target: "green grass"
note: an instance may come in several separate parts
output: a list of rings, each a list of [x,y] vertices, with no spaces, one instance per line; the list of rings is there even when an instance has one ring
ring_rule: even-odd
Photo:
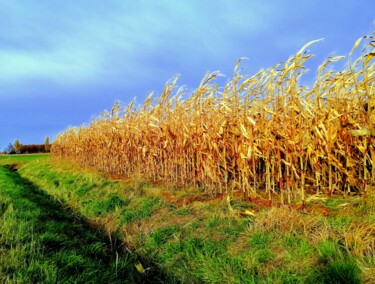
[[[117,195],[113,194],[109,194],[104,200],[92,200],[86,203],[85,205],[85,209],[88,213],[88,214],[92,216],[96,216],[105,215],[114,211],[118,208],[123,207],[128,204],[129,204],[129,201],[124,199],[121,197]],[[82,189],[80,189],[79,193],[76,194],[80,195]]]
[[[43,160],[49,159],[50,154],[46,153],[42,153],[38,154],[24,154],[4,155],[0,155],[0,164],[4,164],[2,165],[9,164],[15,164],[28,162],[38,160],[42,161]]]
[[[342,283],[361,283],[360,276],[359,277],[360,270],[359,266],[355,261],[348,253],[345,248],[339,245],[331,240],[328,240],[323,242],[318,245],[318,250],[320,258],[320,262],[325,265],[323,266],[321,275],[317,277],[317,281],[324,283],[333,283],[337,284]]]
[[[123,283],[144,281],[144,276],[139,274],[136,270],[134,264],[136,256],[124,252],[119,242],[115,245],[108,240],[101,231],[91,228],[87,222],[79,216],[66,209],[37,187],[22,177],[10,167],[0,166],[0,283]],[[123,205],[123,200],[111,194],[110,200],[103,206],[107,210],[112,210],[113,206]],[[153,281],[152,277],[149,281]]]
[[[300,236],[297,236],[293,234],[288,234],[284,236],[283,236],[285,248],[288,250],[288,256],[289,256],[291,260],[296,259],[302,259],[306,257],[313,252],[314,249],[312,245],[304,238]]]
[[[320,279],[322,283],[343,284],[345,283],[350,284],[361,283],[359,275],[360,270],[357,264],[351,259],[339,259],[329,263],[324,269],[322,275]]]
[[[140,259],[148,277],[162,274],[167,283],[179,281],[183,283],[339,283],[345,279],[346,283],[359,283],[363,278],[368,282],[372,282],[375,263],[368,252],[373,252],[370,241],[361,252],[357,239],[364,239],[368,231],[362,229],[363,235],[355,235],[361,233],[350,229],[355,225],[371,226],[371,221],[375,217],[373,200],[370,194],[366,203],[361,202],[351,206],[338,207],[344,201],[332,199],[322,205],[332,209],[333,214],[326,217],[320,214],[297,212],[285,207],[269,209],[265,208],[256,213],[256,217],[241,217],[230,213],[225,200],[215,200],[211,202],[195,202],[179,207],[174,203],[167,203],[160,194],[162,190],[142,181],[126,182],[109,180],[97,174],[68,165],[51,163],[47,160],[35,159],[19,168],[19,174],[34,183],[51,197],[56,204],[64,204],[72,208],[74,215],[93,223],[107,233],[124,241],[133,254]],[[48,231],[40,235],[39,248],[60,247],[60,263],[48,256],[46,265],[75,263],[73,267],[67,267],[66,274],[75,266],[78,270],[86,262],[74,252],[65,251],[65,244],[69,245],[71,239],[59,233],[66,230],[65,225],[56,226],[45,221]],[[94,256],[101,253],[107,247],[101,242],[96,241],[86,245],[83,251],[84,255]],[[233,200],[233,206],[236,210],[251,209],[254,205],[238,200]],[[0,213],[9,210],[5,201],[0,201]],[[28,213],[22,218],[33,219],[36,213]],[[175,196],[185,196],[183,192],[175,191]],[[38,213],[45,212],[39,206]],[[23,236],[20,228],[19,236]]]

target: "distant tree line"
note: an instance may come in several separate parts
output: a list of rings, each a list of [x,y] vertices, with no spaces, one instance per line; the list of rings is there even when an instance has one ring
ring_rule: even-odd
[[[21,144],[19,140],[17,138],[13,144],[9,143],[9,145],[5,148],[4,153],[9,154],[21,154],[42,153],[46,153],[50,152],[51,145],[49,141],[49,137],[46,137],[45,142],[44,144],[29,144],[25,145]]]

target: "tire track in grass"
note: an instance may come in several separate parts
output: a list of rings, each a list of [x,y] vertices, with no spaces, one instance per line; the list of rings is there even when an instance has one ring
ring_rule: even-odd
[[[48,195],[29,181],[21,177],[15,168],[8,166],[0,166],[0,283],[141,283],[159,283],[163,282],[154,275],[141,275],[135,268],[136,257],[128,253],[119,245],[113,246],[101,232],[90,227],[85,220],[64,208],[62,204],[55,202],[52,197]]]

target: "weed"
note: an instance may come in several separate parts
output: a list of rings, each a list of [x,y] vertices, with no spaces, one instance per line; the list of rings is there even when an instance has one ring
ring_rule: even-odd
[[[149,244],[152,248],[156,249],[160,247],[160,246],[164,244],[168,241],[178,232],[179,232],[179,227],[177,226],[172,226],[164,228],[163,228],[151,233],[150,237],[150,241]]]
[[[79,197],[83,197],[85,195],[90,191],[98,185],[94,182],[90,182],[92,183],[85,183],[81,185],[77,188],[76,192]]]
[[[306,239],[300,237],[293,234],[291,234],[284,237],[286,248],[287,248],[290,255],[290,259],[295,259],[299,261],[313,252],[313,248],[308,242]]]
[[[358,266],[352,259],[348,258],[349,259],[340,259],[329,262],[327,266],[326,265],[320,277],[321,283],[338,284],[357,284],[361,283],[359,274],[360,270]]]
[[[136,214],[140,219],[144,219],[149,217],[152,216],[153,212],[161,207],[163,203],[162,199],[158,197],[147,198],[145,197],[140,197],[136,203],[139,205],[137,212],[136,210]]]
[[[93,200],[89,202],[86,203],[86,210],[92,214],[94,216],[98,216],[107,214],[116,210],[116,208],[120,208],[129,204],[131,202],[128,200],[126,200],[117,195],[113,194],[109,194],[108,198],[104,200]]]
[[[320,261],[326,264],[327,263],[333,260],[341,257],[341,253],[337,244],[334,242],[330,240],[329,240],[321,242],[318,246],[318,252],[320,257]]]
[[[184,216],[191,215],[193,212],[193,208],[189,207],[184,207],[186,208],[179,209],[175,211],[176,216],[177,215]]]
[[[337,244],[330,240],[328,240],[323,242],[318,245],[318,251],[320,258],[320,262],[324,264],[324,266],[318,278],[321,283],[360,283],[360,270],[358,266],[352,258]]]
[[[210,217],[207,219],[205,221],[206,228],[211,229],[216,227],[220,225],[222,221],[218,216],[214,215],[215,216]]]
[[[7,208],[8,204],[8,203],[3,202],[5,201],[0,201],[0,216],[3,215]]]
[[[261,248],[263,249],[257,249],[255,253],[257,261],[262,264],[266,263],[273,259],[275,255],[272,251],[266,248]]]
[[[125,223],[131,223],[138,219],[137,216],[135,212],[129,210],[129,209],[126,208],[122,210],[121,213],[118,224],[121,225]]]
[[[267,247],[270,243],[272,241],[273,237],[271,234],[267,233],[263,233],[259,232],[260,233],[253,233],[250,238],[249,242],[251,246],[261,248],[263,248]]]
[[[333,218],[328,218],[329,225],[330,224],[334,229],[338,230],[349,225],[353,219],[353,216],[349,216],[345,215],[341,216],[340,215]]]

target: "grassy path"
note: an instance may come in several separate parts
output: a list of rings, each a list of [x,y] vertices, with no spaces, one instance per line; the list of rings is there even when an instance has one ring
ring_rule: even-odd
[[[135,259],[128,254],[121,253],[122,249],[112,245],[103,236],[100,231],[90,228],[86,222],[78,216],[73,215],[69,210],[65,210],[62,206],[29,181],[21,177],[17,171],[8,166],[0,166],[0,283],[7,283],[139,283],[144,281],[137,272],[134,265]],[[153,282],[149,278],[146,283]]]
[[[290,283],[375,283],[374,237],[375,233],[375,192],[369,192],[366,199],[359,196],[347,197],[333,196],[329,198],[312,200],[304,211],[291,207],[263,207],[258,203],[245,202],[238,197],[232,195],[232,200],[220,199],[201,200],[183,190],[174,190],[158,187],[141,180],[127,181],[114,181],[93,172],[78,168],[74,165],[51,161],[48,156],[35,155],[31,156],[0,157],[0,283],[178,283],[247,283],[251,284]],[[130,255],[124,254],[121,247],[112,245],[104,236],[116,236],[117,244],[125,243]],[[256,215],[251,217],[234,214],[244,209],[252,210]],[[2,165],[19,164],[18,171]],[[101,228],[102,232],[92,228],[92,223]]]

